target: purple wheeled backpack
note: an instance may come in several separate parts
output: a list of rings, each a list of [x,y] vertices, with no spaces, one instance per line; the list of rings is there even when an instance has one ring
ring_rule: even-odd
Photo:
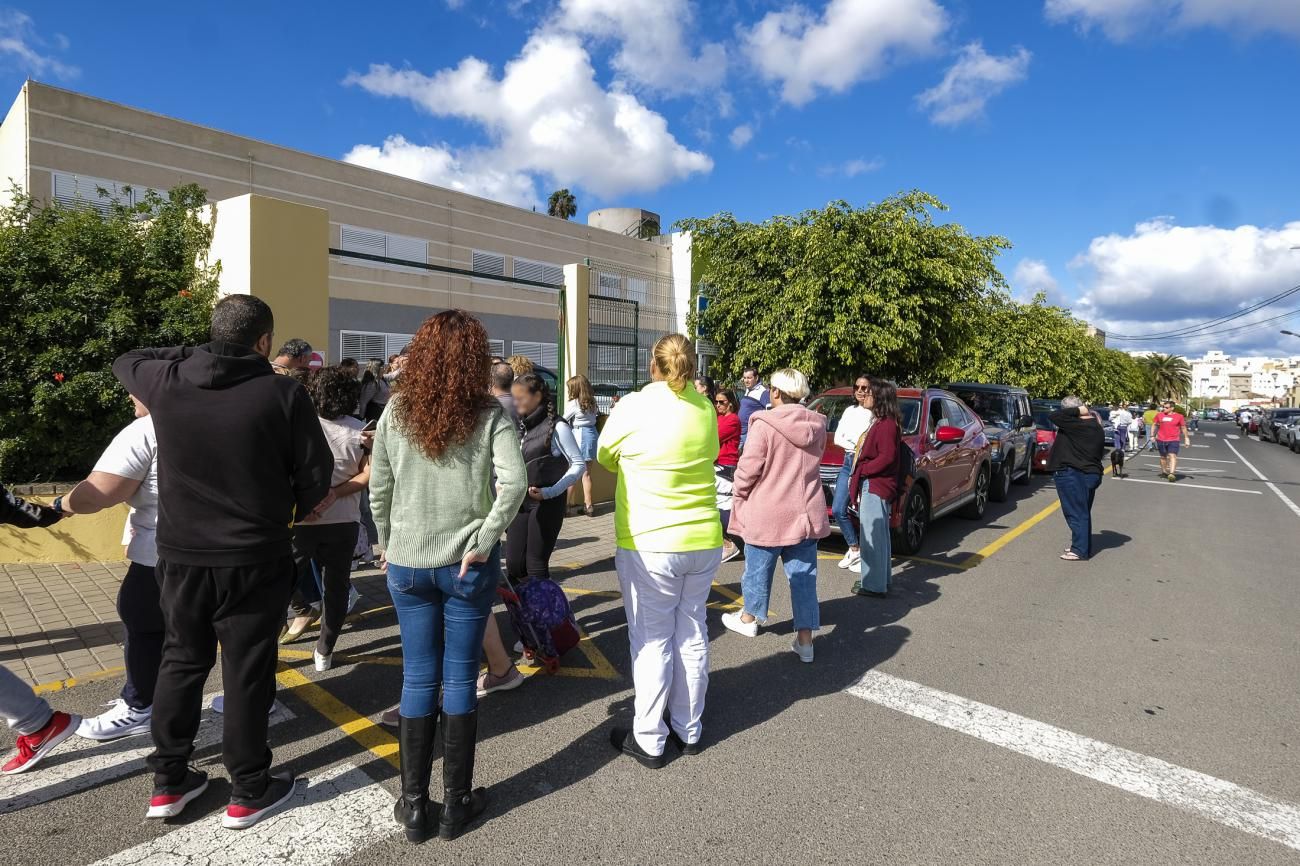
[[[580,634],[568,599],[557,583],[549,578],[531,578],[514,587],[507,578],[506,585],[498,588],[498,593],[505,605],[513,626],[523,645],[526,656],[553,674],[559,669],[559,657],[579,643]]]

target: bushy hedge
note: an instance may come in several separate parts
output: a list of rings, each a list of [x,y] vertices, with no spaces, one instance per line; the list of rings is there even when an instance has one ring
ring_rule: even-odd
[[[124,351],[142,346],[204,343],[217,287],[218,266],[206,263],[213,225],[198,214],[207,201],[205,191],[194,184],[173,188],[166,199],[152,193],[136,206],[113,205],[106,214],[94,208],[41,204],[15,190],[11,206],[0,208],[0,479],[13,482],[72,479],[84,475],[112,436],[132,418],[130,402],[110,371],[111,362]]]

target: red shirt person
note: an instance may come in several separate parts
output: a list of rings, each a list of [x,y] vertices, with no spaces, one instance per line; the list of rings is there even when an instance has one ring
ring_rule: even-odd
[[[719,453],[716,461],[717,465],[734,467],[739,463],[741,428],[735,397],[730,391],[722,390],[717,393],[714,402],[718,415]]]
[[[1190,446],[1190,437],[1184,415],[1175,411],[1173,400],[1164,400],[1161,409],[1154,417],[1155,437],[1161,465],[1161,473],[1171,482],[1176,481],[1176,466],[1180,445],[1180,437],[1183,444]]]

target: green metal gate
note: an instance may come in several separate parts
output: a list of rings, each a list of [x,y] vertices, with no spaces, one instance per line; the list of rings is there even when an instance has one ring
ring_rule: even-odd
[[[636,301],[591,294],[589,298],[588,319],[588,378],[596,388],[600,404],[610,402],[614,393],[621,394],[634,389],[647,374],[638,368],[638,332],[639,306]],[[608,405],[601,405],[603,411],[608,411]]]

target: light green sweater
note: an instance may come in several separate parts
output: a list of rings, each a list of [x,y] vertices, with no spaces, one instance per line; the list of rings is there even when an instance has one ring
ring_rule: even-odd
[[[615,522],[618,548],[650,552],[683,553],[718,548],[723,542],[718,511],[713,466],[719,451],[717,417],[712,405],[689,384],[680,394],[671,390],[666,382],[654,382],[622,398],[612,411],[599,438],[597,460],[617,476]]]
[[[447,449],[436,461],[431,459],[403,433],[395,417],[400,397],[396,397],[379,422],[373,444],[370,484],[371,511],[387,561],[411,568],[433,568],[459,563],[470,550],[485,557],[499,542],[502,532],[518,511],[527,489],[526,471],[516,428],[496,403],[481,411],[478,423],[465,443]],[[494,497],[494,475],[501,492]]]

